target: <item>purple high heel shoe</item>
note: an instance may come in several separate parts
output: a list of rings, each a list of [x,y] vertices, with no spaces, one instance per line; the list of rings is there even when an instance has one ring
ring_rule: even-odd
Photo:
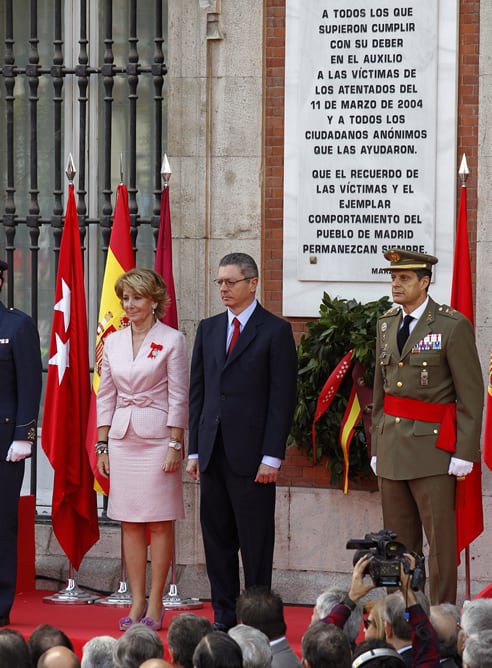
[[[152,617],[144,617],[140,619],[141,623],[145,624],[155,632],[160,631],[162,628],[163,620],[166,608],[162,607],[159,621],[155,621]]]
[[[141,622],[144,618],[146,614],[148,606],[148,602],[146,602],[142,611],[141,615],[135,620],[128,616],[123,617],[119,619],[119,631],[125,631],[129,629],[133,624]]]

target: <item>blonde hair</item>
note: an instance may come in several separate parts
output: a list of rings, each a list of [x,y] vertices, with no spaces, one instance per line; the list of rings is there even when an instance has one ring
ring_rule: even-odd
[[[379,598],[381,599],[376,599],[372,605],[366,602],[365,606],[367,613],[371,615],[371,620],[373,623],[377,638],[384,640],[386,638],[384,620],[384,598]]]
[[[157,303],[155,310],[155,316],[158,320],[162,318],[170,301],[164,281],[158,273],[150,269],[140,268],[134,268],[119,277],[115,283],[115,292],[121,302],[124,291],[130,291],[134,293],[148,298]]]

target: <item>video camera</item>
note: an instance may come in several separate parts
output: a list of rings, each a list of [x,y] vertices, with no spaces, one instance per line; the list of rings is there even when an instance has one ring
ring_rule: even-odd
[[[400,576],[400,565],[403,564],[404,570],[408,574],[410,566],[404,555],[408,551],[403,544],[395,540],[397,534],[388,530],[382,530],[376,533],[367,533],[363,539],[349,539],[345,548],[357,550],[353,559],[353,566],[367,553],[373,557],[366,567],[364,574],[369,574],[376,587],[397,587],[401,585]],[[416,591],[422,586],[424,572],[423,570],[424,556],[419,556],[416,561],[416,565],[411,577],[411,588]]]

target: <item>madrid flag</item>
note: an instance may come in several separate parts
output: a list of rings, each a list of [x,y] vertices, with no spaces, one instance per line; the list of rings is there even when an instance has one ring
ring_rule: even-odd
[[[57,273],[44,414],[42,425],[42,446],[54,470],[54,480],[52,504],[52,524],[55,535],[73,567],[77,570],[85,554],[99,538],[96,495],[93,488],[93,478],[85,446],[85,441],[90,394],[90,384],[86,306],[81,246],[73,184],[70,184]]]
[[[481,462],[475,462],[471,473],[463,480],[457,479],[456,496],[456,513],[457,547],[458,555],[464,549],[484,531],[483,516],[481,474]],[[461,192],[456,234],[452,286],[450,305],[468,318],[474,324],[471,271],[467,224],[467,190],[465,185],[462,185]]]
[[[172,243],[171,224],[169,194],[169,186],[164,186],[161,197],[160,224],[155,261],[155,271],[161,275],[166,285],[167,292],[170,302],[162,320],[162,322],[176,329],[178,328],[178,324],[176,300],[173,272],[172,257]]]
[[[98,323],[96,335],[96,357],[93,378],[86,442],[86,448],[94,475],[96,479],[95,489],[108,495],[109,489],[109,480],[101,476],[97,470],[97,457],[95,451],[95,444],[97,440],[97,426],[96,399],[99,387],[104,343],[106,336],[126,324],[125,315],[114,289],[115,283],[118,277],[135,266],[130,231],[130,220],[128,204],[128,192],[125,184],[120,184],[118,188],[114,216],[106,262],[101,295]]]

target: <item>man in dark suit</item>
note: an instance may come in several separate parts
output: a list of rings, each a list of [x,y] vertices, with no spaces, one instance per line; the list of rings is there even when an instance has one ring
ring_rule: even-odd
[[[0,300],[0,508],[0,627],[10,624],[9,617],[15,594],[17,569],[17,545],[18,503],[24,474],[25,458],[30,456],[32,445],[36,438],[36,427],[41,391],[41,376],[42,372],[39,337],[37,329],[32,319],[24,313],[16,309],[7,309]],[[3,284],[3,272],[7,270],[7,264],[0,260],[0,291]]]
[[[480,460],[480,439],[484,393],[483,379],[472,326],[467,318],[448,306],[436,304],[427,293],[432,274],[432,267],[438,262],[435,256],[392,248],[384,254],[390,265],[393,300],[398,306],[389,310],[378,320],[376,352],[377,365],[374,383],[372,423],[372,466],[379,479],[385,528],[396,532],[398,541],[402,542],[409,552],[422,553],[422,525],[429,543],[430,603],[455,602],[457,585],[457,560],[455,504],[456,480],[470,474],[474,461]]]
[[[289,643],[286,636],[287,627],[285,622],[283,601],[279,594],[274,591],[259,587],[251,587],[240,594],[236,606],[236,616],[238,622],[259,629],[268,637],[272,652],[272,668],[301,668],[301,663]]]
[[[216,629],[226,630],[236,624],[235,605],[240,589],[238,552],[240,548],[246,588],[255,585],[271,587],[274,540],[275,487],[296,403],[297,361],[295,345],[290,324],[264,309],[257,301],[255,295],[258,282],[258,268],[253,258],[243,253],[234,253],[221,258],[217,281],[226,312],[203,320],[198,327],[191,364],[189,456],[187,471],[195,480],[200,478],[200,513],[207,569],[210,582]]]

